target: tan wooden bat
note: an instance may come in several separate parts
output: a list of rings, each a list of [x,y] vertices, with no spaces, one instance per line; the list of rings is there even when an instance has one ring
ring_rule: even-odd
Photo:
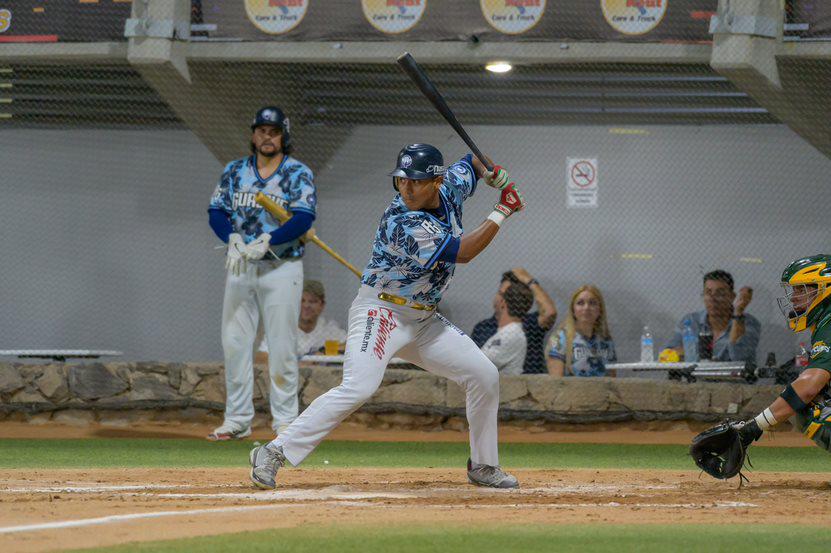
[[[317,236],[314,227],[303,235],[300,239],[306,242],[312,242],[318,246],[340,263],[346,267],[360,279],[363,275],[356,268],[324,242]],[[259,191],[254,200],[282,223],[290,219],[292,215],[284,208],[276,202],[265,195]]]

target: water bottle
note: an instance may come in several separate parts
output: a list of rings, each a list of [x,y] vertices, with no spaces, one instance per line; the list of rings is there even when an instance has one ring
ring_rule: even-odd
[[[809,361],[809,355],[807,350],[807,346],[805,342],[800,342],[794,361],[794,370],[799,373],[807,368]]]
[[[698,340],[692,328],[692,324],[690,320],[686,320],[684,323],[684,327],[682,335],[684,354],[684,358],[685,362],[698,362]]]
[[[698,339],[698,357],[700,361],[711,360],[713,355],[713,334],[708,324],[704,323],[700,327]]]
[[[645,326],[641,338],[641,363],[654,363],[654,347],[653,338],[648,326]]]

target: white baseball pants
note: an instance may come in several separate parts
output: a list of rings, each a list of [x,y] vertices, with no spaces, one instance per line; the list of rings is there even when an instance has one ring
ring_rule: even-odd
[[[282,447],[287,460],[294,465],[301,463],[311,452],[337,425],[369,399],[381,383],[388,362],[394,355],[459,384],[466,391],[466,412],[470,430],[471,459],[476,463],[498,465],[497,413],[499,404],[499,376],[496,367],[479,349],[472,340],[438,313],[417,310],[379,300],[375,289],[363,285],[350,309],[342,383],[318,398],[285,430],[272,442]]]
[[[273,429],[292,422],[298,415],[298,364],[296,348],[303,282],[303,266],[301,260],[263,261],[247,264],[246,271],[238,276],[228,273],[225,287],[222,322],[222,340],[225,362],[226,398],[225,422],[247,429],[254,418],[253,393],[254,378],[253,363],[253,351],[259,320],[263,321],[265,338],[269,349],[269,371],[270,377],[269,398]]]

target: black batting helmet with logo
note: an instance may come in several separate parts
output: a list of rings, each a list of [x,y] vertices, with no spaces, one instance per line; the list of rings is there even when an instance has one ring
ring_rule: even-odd
[[[281,128],[282,138],[282,145],[285,152],[291,144],[290,127],[289,119],[279,107],[273,106],[265,106],[258,110],[251,125],[252,132],[256,127],[264,125],[269,125]]]
[[[395,181],[396,176],[416,180],[431,179],[444,174],[445,170],[442,153],[434,146],[427,144],[411,144],[406,146],[399,152],[396,167],[389,175],[393,177],[393,186],[398,191]]]

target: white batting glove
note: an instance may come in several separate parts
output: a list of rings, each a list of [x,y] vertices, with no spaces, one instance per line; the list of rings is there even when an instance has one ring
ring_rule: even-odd
[[[232,233],[229,236],[225,268],[235,276],[239,276],[245,269],[246,262],[244,257],[245,245],[242,236],[237,233]]]
[[[498,165],[493,167],[493,171],[484,171],[483,177],[487,185],[500,190],[504,189],[508,185],[509,179],[507,172],[503,167]]]
[[[245,246],[245,249],[243,254],[246,260],[254,262],[262,259],[269,250],[271,235],[267,233],[263,233],[254,240]]]

